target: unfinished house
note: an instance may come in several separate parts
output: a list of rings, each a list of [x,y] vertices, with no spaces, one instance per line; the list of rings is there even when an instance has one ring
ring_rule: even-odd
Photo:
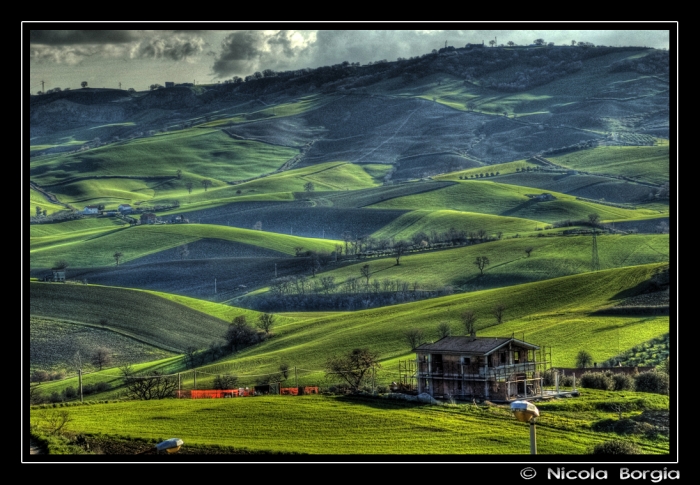
[[[401,380],[419,393],[427,393],[436,398],[488,399],[494,401],[509,401],[537,396],[543,394],[542,379],[544,371],[551,367],[551,348],[549,353],[539,346],[511,337],[492,337],[459,336],[443,338],[436,342],[418,346],[415,350],[416,362],[405,362],[400,366]]]

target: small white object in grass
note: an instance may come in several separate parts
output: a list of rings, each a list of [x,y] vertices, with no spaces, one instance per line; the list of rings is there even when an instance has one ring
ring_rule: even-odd
[[[178,438],[171,438],[166,440],[165,440],[158,444],[156,446],[157,451],[166,451],[170,453],[177,452],[183,444],[183,440]]]

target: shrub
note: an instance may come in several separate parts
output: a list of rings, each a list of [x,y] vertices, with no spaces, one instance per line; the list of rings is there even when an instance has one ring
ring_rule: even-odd
[[[613,390],[619,391],[628,390],[635,390],[635,382],[633,377],[629,375],[625,374],[616,374],[612,376],[613,384]]]
[[[65,388],[63,392],[65,399],[72,399],[76,397],[77,395],[77,391],[75,387],[70,386],[66,388]]]
[[[613,382],[612,378],[608,375],[600,372],[587,372],[582,375],[580,379],[580,383],[581,387],[588,388],[603,390],[611,390],[613,387]]]
[[[634,378],[635,386],[635,390],[638,392],[646,392],[662,394],[669,394],[669,387],[670,383],[668,374],[654,370],[651,371],[645,372],[639,374]]]
[[[619,455],[642,454],[638,446],[631,442],[622,440],[611,440],[603,443],[596,444],[592,450],[592,454],[605,455]]]

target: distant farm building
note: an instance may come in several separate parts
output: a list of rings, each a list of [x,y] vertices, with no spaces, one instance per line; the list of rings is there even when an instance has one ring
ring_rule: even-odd
[[[511,337],[491,337],[458,336],[443,338],[433,343],[422,344],[416,348],[416,361],[401,362],[400,368],[401,380],[404,387],[415,388],[419,394],[424,393],[437,398],[453,397],[467,399],[477,398],[495,401],[510,401],[534,396],[543,393],[541,382],[544,371],[551,367],[551,349],[548,354],[539,346]]]
[[[89,206],[85,206],[82,212],[86,215],[93,214],[98,214],[99,212],[99,207],[95,205],[87,205]]]
[[[44,281],[61,282],[65,282],[66,278],[65,273],[65,268],[52,268],[52,274],[48,275],[43,278]]]
[[[140,217],[140,223],[143,224],[155,224],[157,220],[157,218],[156,214],[152,213],[142,213]]]
[[[170,223],[189,223],[189,220],[185,217],[182,215],[178,215],[170,219]]]
[[[131,205],[129,204],[120,204],[118,207],[118,211],[121,213],[125,213],[133,211],[133,209]]]
[[[171,88],[175,86],[175,83],[173,82],[165,82],[165,88]]]

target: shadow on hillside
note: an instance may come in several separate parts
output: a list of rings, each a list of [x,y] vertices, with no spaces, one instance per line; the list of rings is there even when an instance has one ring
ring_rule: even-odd
[[[532,199],[524,202],[511,209],[506,210],[498,215],[505,216],[510,216],[519,213],[519,212],[528,208],[533,205],[539,203]]]
[[[392,399],[363,395],[349,395],[338,396],[337,400],[343,403],[352,405],[365,406],[386,410],[389,409],[404,409],[408,407],[416,407],[431,406],[431,404],[421,402],[404,400],[402,399]]]

